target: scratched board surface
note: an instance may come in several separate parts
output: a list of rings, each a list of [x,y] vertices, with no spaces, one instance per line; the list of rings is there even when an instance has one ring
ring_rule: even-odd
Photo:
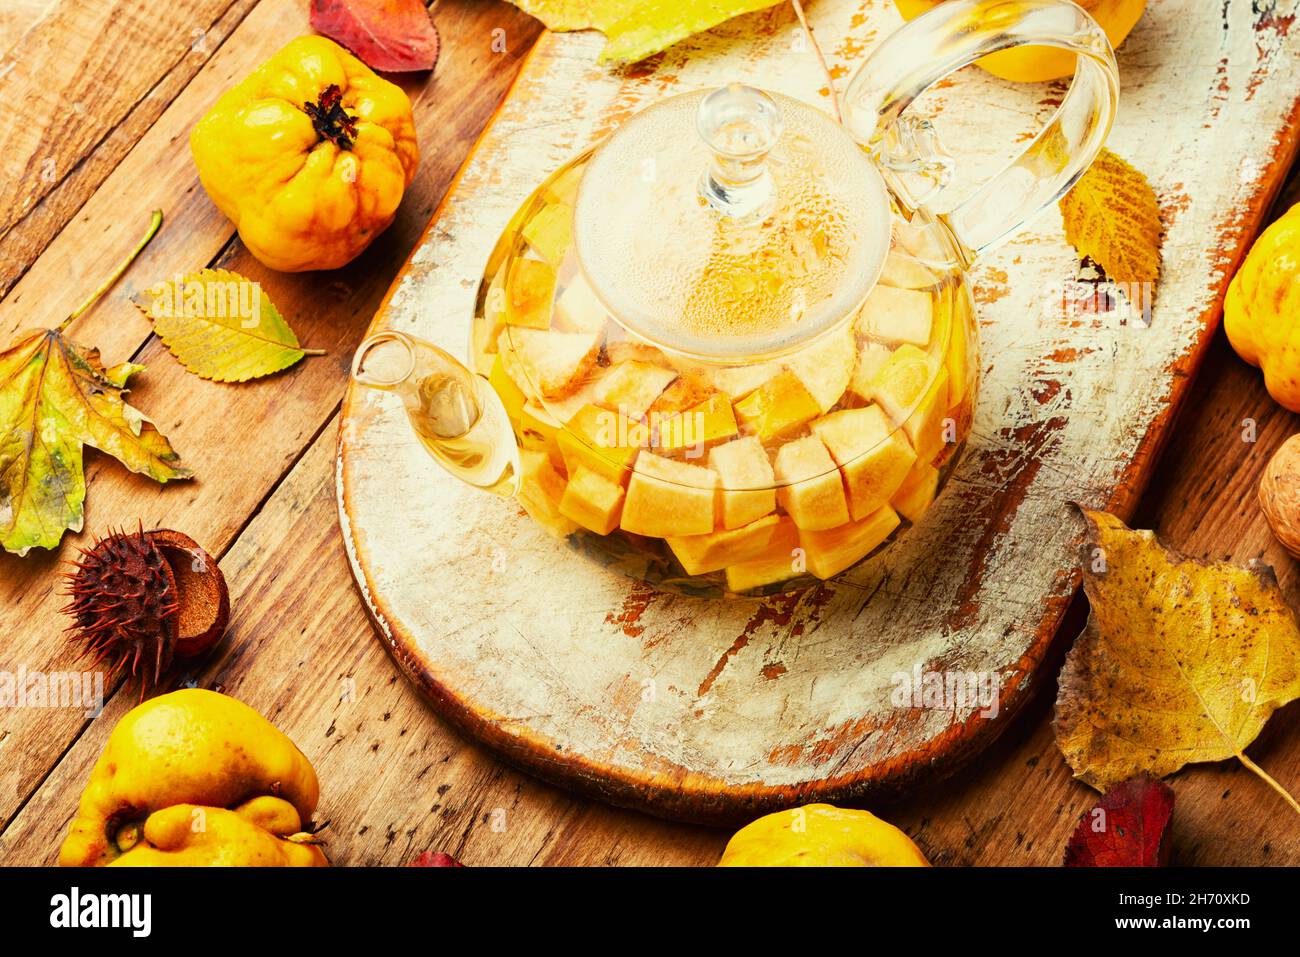
[[[832,584],[759,603],[671,597],[592,567],[532,524],[514,503],[465,488],[441,472],[423,452],[395,398],[353,388],[346,399],[339,449],[339,512],[354,574],[385,645],[439,711],[517,763],[560,783],[664,815],[722,822],[810,799],[862,800],[951,769],[992,740],[1043,676],[1036,672],[1077,584],[1080,527],[1068,503],[1130,511],[1219,315],[1222,293],[1294,153],[1300,30],[1290,31],[1299,1],[1164,0],[1153,5],[1120,53],[1123,99],[1109,146],[1147,174],[1160,196],[1166,230],[1162,278],[1149,325],[1093,290],[1054,209],[975,267],[984,377],[969,448],[939,501],[901,543]],[[545,34],[374,323],[417,334],[464,356],[476,289],[489,252],[508,219],[543,177],[637,111],[667,95],[740,79],[829,109],[825,79],[787,9],[746,16],[678,46],[630,74],[596,67],[599,34]],[[1052,113],[1065,85],[1017,86],[971,69],[944,83],[923,102],[972,181],[988,173]],[[811,18],[840,87],[877,40],[902,23],[887,0],[820,0]],[[1002,692],[995,712],[970,699],[929,707],[894,700],[900,673],[994,674]]]

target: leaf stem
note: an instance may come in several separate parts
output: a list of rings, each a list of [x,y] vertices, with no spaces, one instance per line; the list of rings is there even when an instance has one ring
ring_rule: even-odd
[[[320,349],[308,349],[299,347],[298,351],[302,352],[306,356],[324,356],[328,354],[326,350]]]
[[[87,311],[113,286],[156,235],[162,223],[163,215],[162,210],[154,210],[146,233],[139,243],[104,282],[60,323],[57,329],[61,333],[74,321]]]
[[[808,23],[800,0],[790,0],[802,28],[809,40],[827,80],[827,85],[833,111],[836,121],[842,125],[843,119],[833,78],[823,53]]]
[[[1242,764],[1258,776],[1287,801],[1290,806],[1298,813],[1300,813],[1300,805],[1292,795],[1266,772],[1242,752],[1237,755]]]

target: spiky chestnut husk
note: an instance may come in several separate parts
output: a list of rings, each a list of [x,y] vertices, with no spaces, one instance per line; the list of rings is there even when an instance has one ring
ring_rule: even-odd
[[[96,664],[106,663],[111,678],[120,671],[140,679],[143,687],[155,684],[172,662],[176,642],[179,604],[175,576],[161,549],[142,532],[131,534],[114,531],[83,553],[68,579],[69,604],[63,609],[75,622],[69,630]]]
[[[69,578],[71,602],[64,610],[75,618],[70,630],[97,662],[107,662],[111,676],[120,670],[141,679],[141,691],[157,683],[174,658],[192,658],[207,652],[223,635],[229,620],[229,593],[219,566],[193,539],[175,530],[161,529],[111,534],[86,552]]]

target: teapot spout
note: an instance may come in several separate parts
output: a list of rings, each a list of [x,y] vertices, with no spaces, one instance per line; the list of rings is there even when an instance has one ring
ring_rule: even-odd
[[[360,385],[400,396],[410,423],[427,451],[447,472],[473,486],[511,497],[518,491],[519,455],[513,429],[501,400],[484,377],[474,373],[438,346],[401,332],[385,331],[367,338],[358,348],[351,366],[351,379]]]

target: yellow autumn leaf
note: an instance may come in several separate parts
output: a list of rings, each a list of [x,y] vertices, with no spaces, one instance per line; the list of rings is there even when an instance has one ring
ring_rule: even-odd
[[[1159,278],[1162,234],[1159,205],[1155,192],[1144,175],[1108,149],[1102,149],[1094,163],[1060,202],[1066,237],[1082,257],[1089,257],[1104,270],[1108,278],[1119,283],[1154,283]]]
[[[521,9],[538,18],[551,30],[562,31],[595,28],[606,34],[607,43],[599,58],[600,63],[622,65],[634,63],[661,51],[686,38],[714,27],[737,16],[774,6],[785,0],[511,0]]]
[[[320,351],[302,349],[292,330],[257,282],[230,271],[207,269],[153,285],[136,302],[154,323],[155,330],[164,344],[188,370],[204,378],[222,382],[241,382],[275,373],[289,367],[307,355],[321,355]]]
[[[558,32],[591,29],[596,29],[603,32],[637,6],[637,0],[510,0],[520,9],[543,22],[548,29]]]
[[[1107,512],[1084,511],[1090,537],[1083,584],[1092,609],[1086,628],[1069,653],[1060,676],[1054,727],[1057,743],[1076,776],[1101,791],[1140,772],[1163,778],[1188,764],[1237,758],[1300,810],[1295,800],[1244,753],[1276,709],[1300,696],[1300,631],[1293,613],[1283,600],[1271,567],[1253,562],[1249,567],[1190,559],[1162,546],[1151,531],[1133,531]]]

